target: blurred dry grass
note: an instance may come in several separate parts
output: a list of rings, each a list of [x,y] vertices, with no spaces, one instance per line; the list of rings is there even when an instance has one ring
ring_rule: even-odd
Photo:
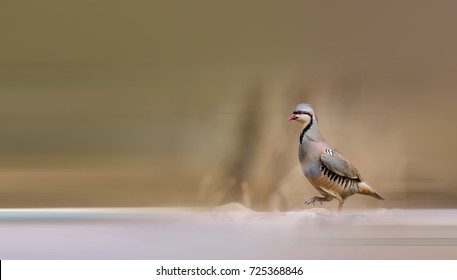
[[[455,34],[457,3],[450,1],[419,2],[415,1],[333,1],[139,1],[1,1],[0,6],[0,97],[0,203],[2,207],[215,205],[236,200],[256,209],[301,209],[303,200],[316,193],[298,170],[297,150],[299,127],[286,121],[291,109],[299,102],[311,102],[317,111],[322,131],[327,140],[351,160],[367,180],[377,187],[389,200],[380,203],[364,196],[350,199],[345,207],[457,207],[453,160],[457,154],[456,111],[457,38]]]

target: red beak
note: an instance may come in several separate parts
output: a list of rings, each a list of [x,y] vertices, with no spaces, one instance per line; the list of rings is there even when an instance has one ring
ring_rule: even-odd
[[[295,114],[291,114],[288,120],[289,121],[291,121],[297,119],[297,118]]]

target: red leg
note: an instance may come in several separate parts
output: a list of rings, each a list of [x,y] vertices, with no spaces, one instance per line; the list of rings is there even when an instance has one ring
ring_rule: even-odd
[[[337,211],[339,214],[341,211],[344,203],[344,199],[343,201],[339,201],[339,203]]]

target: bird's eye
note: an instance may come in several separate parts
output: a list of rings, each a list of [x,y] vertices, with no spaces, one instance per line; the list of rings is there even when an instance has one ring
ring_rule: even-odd
[[[293,114],[297,115],[301,115],[306,114],[310,116],[311,118],[312,116],[313,115],[309,112],[303,111],[294,111]]]

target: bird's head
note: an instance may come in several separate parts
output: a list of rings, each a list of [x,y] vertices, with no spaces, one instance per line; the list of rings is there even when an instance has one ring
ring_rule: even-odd
[[[309,104],[303,103],[296,106],[292,114],[290,115],[289,120],[290,121],[294,120],[299,122],[306,126],[313,122],[313,119],[315,119],[315,115],[313,110],[311,106]]]

